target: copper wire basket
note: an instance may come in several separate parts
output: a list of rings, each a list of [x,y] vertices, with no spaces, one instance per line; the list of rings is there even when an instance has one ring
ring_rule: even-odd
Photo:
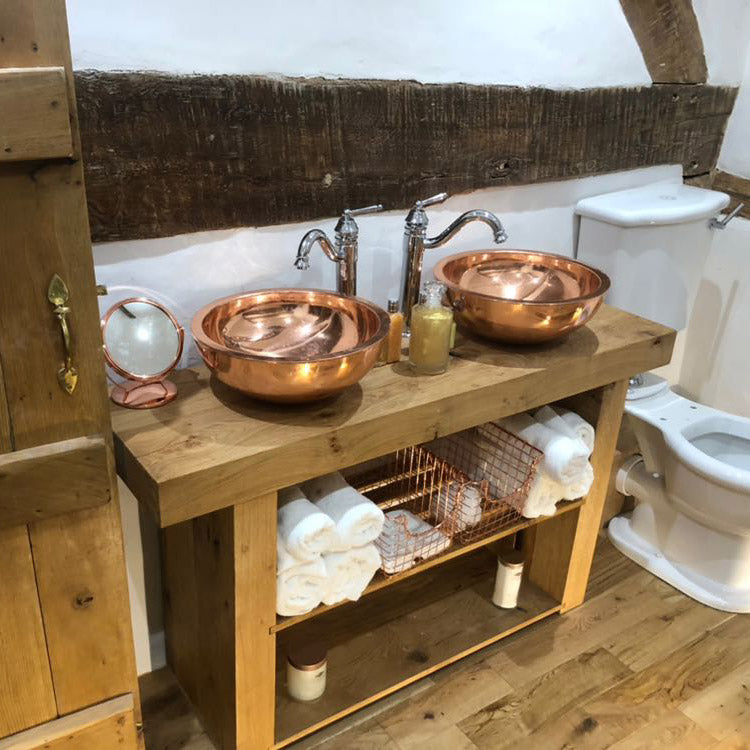
[[[422,561],[439,555],[450,547],[458,527],[465,496],[469,493],[486,493],[486,484],[472,481],[457,468],[420,446],[413,446],[399,451],[365,468],[363,472],[347,478],[351,485],[386,511],[386,520],[383,531],[375,543],[381,556],[383,574],[389,576],[404,572]]]
[[[488,423],[431,442],[424,447],[473,481],[484,483],[486,491],[482,496],[481,514],[473,504],[464,500],[454,524],[455,533],[461,543],[470,543],[494,534],[523,520],[523,509],[539,463],[543,456],[542,452],[495,423]]]

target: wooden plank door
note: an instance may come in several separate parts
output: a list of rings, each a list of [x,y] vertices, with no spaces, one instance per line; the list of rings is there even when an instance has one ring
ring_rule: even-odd
[[[99,321],[64,0],[1,0],[0,5],[0,307],[0,455],[0,503],[0,737],[6,737],[117,698],[130,697],[129,720],[113,722],[118,734],[99,746],[137,747],[140,711]],[[66,303],[51,304],[47,290],[56,274],[66,286]],[[60,317],[64,307],[71,343],[66,350]],[[59,373],[77,371],[75,386]]]

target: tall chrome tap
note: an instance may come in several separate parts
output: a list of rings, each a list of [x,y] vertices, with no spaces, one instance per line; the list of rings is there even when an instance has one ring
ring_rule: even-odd
[[[500,220],[491,212],[480,209],[469,210],[462,214],[441,233],[431,238],[426,237],[428,218],[424,209],[428,206],[443,202],[448,198],[448,194],[444,192],[421,201],[417,201],[406,217],[404,234],[401,284],[400,309],[404,316],[406,329],[410,327],[412,309],[418,300],[425,249],[439,247],[449,240],[465,225],[474,221],[482,221],[492,229],[494,242],[500,244],[508,238]]]
[[[345,210],[336,225],[335,230],[335,239],[332,244],[325,232],[319,229],[313,229],[306,233],[300,243],[294,265],[298,270],[308,270],[310,265],[309,256],[313,245],[318,242],[328,258],[337,264],[337,292],[349,296],[356,296],[358,248],[358,227],[353,217],[361,215],[383,211],[383,205],[378,204],[362,208],[351,210]]]

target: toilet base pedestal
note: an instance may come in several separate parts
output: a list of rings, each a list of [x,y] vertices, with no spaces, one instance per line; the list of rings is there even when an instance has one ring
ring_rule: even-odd
[[[723,611],[738,613],[750,613],[750,588],[732,588],[702,575],[685,565],[669,559],[655,546],[638,533],[633,527],[632,514],[626,514],[612,519],[608,527],[609,538],[617,549],[629,558],[656,576],[692,598],[710,607]]]

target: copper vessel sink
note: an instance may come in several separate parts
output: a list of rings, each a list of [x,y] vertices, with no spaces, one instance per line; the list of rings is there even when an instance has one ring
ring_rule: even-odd
[[[198,311],[192,320],[192,333],[203,359],[219,380],[231,387],[257,398],[277,402],[306,402],[328,397],[358,382],[375,364],[382,341],[388,332],[389,318],[385,311],[368,301],[327,291],[306,289],[268,289],[235,295],[215,301]]]
[[[561,337],[590,320],[599,308],[610,285],[610,280],[603,272],[567,257],[527,250],[503,250],[499,251],[476,251],[449,256],[438,263],[434,270],[435,278],[446,285],[448,299],[455,309],[456,322],[480,335],[493,340],[516,343],[534,343],[547,341]]]

